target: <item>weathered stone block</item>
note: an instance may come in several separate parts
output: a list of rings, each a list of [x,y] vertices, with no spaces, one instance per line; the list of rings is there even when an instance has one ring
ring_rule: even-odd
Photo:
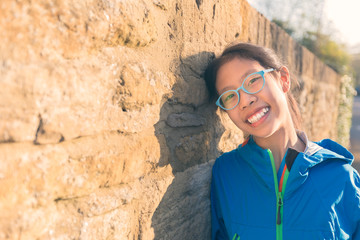
[[[182,164],[185,168],[199,164],[207,161],[205,158],[208,151],[210,147],[210,138],[209,133],[205,132],[199,134],[190,136],[186,136],[181,139],[179,143],[176,147],[175,150],[175,154],[178,160],[181,161]]]
[[[204,80],[201,78],[190,76],[186,76],[187,82],[183,79],[179,79],[174,86],[174,93],[172,97],[175,101],[181,104],[194,106],[196,108],[208,102],[208,92],[203,90],[207,88],[206,87]]]
[[[205,124],[205,119],[199,115],[198,114],[186,113],[180,113],[176,114],[170,114],[167,119],[167,124],[172,127],[196,127],[201,126]]]
[[[187,239],[210,239],[210,214],[209,210],[210,206],[210,192],[211,168],[214,161],[210,161],[207,163],[201,164],[188,169],[186,171],[175,174],[174,178],[171,184],[168,188],[152,217],[152,221],[151,226],[154,230],[155,235],[153,239],[174,239],[178,240]]]
[[[159,104],[161,99],[163,95],[166,90],[161,84],[161,82],[156,75],[142,65],[140,64],[127,64],[122,70],[120,76],[117,86],[115,94],[113,97],[113,103],[118,105],[125,111],[132,109],[137,110],[142,107],[146,104],[154,105],[155,104]]]
[[[123,45],[129,47],[143,47],[147,45],[156,40],[157,34],[154,19],[152,15],[151,9],[146,5],[144,1],[139,1],[135,2],[129,1],[118,1],[113,3],[109,1],[109,5],[107,9],[108,12],[106,18],[109,22],[110,26],[108,34],[105,41],[109,46]]]

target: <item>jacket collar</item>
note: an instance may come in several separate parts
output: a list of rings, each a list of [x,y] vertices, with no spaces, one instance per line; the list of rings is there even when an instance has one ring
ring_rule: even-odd
[[[290,171],[285,192],[285,198],[302,185],[308,177],[309,169],[321,162],[336,158],[343,158],[347,161],[351,163],[351,160],[346,160],[348,158],[352,156],[349,152],[347,156],[345,150],[341,149],[342,147],[336,143],[330,140],[323,140],[320,144],[315,142],[309,141],[305,133],[301,131],[297,131],[297,134],[306,146],[304,152],[300,152],[297,154]],[[253,170],[269,189],[274,189],[272,165],[267,149],[264,149],[257,145],[252,136],[248,136],[250,137],[243,142],[236,151],[240,153],[239,157],[248,163]],[[324,147],[330,145],[336,149],[340,149],[339,151],[345,152],[345,157]]]
[[[309,141],[307,136],[304,131],[296,130],[296,132],[298,136],[303,142],[305,145],[305,147],[304,154],[310,156],[314,154],[318,151],[322,149],[322,147],[315,143],[311,141]],[[242,147],[245,146],[250,140],[250,144],[254,144],[257,145],[255,141],[254,140],[252,135],[251,135],[238,147]]]
[[[298,137],[302,140],[306,147],[305,146],[304,154],[310,156],[314,154],[321,149],[323,148],[313,142],[309,141],[307,136],[304,131],[296,130]]]

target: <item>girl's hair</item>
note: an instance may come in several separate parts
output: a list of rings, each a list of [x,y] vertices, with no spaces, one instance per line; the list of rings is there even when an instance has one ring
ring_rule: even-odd
[[[260,65],[266,69],[269,68],[280,69],[284,64],[280,61],[279,57],[275,54],[273,50],[260,46],[248,43],[239,43],[229,47],[225,49],[221,55],[213,60],[207,67],[205,71],[204,76],[207,88],[209,92],[209,98],[210,102],[212,102],[219,97],[218,93],[215,86],[217,73],[221,66],[235,58],[245,59],[257,61]],[[286,95],[287,95],[287,100],[293,123],[296,129],[301,129],[301,117],[299,109],[297,103],[295,99],[289,90]],[[295,79],[290,79],[296,83],[297,83]],[[272,74],[276,74],[274,71]]]

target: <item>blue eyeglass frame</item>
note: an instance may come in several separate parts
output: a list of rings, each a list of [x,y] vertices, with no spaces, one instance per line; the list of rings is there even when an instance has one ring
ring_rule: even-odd
[[[239,90],[243,90],[245,92],[249,94],[255,94],[261,91],[263,88],[265,84],[265,79],[264,74],[276,70],[273,68],[269,68],[271,69],[267,69],[256,72],[253,73],[248,75],[243,81],[241,86],[235,90],[228,90],[221,94],[216,102],[216,105],[225,110],[231,110],[235,108],[239,103],[240,99]],[[243,86],[246,79],[255,74],[259,74],[261,75],[263,79],[263,83],[262,88],[255,92],[250,92],[246,90]],[[231,91],[235,91],[237,95],[238,99],[238,100],[234,107],[228,109],[221,106],[220,101],[222,96],[228,92],[230,92]]]

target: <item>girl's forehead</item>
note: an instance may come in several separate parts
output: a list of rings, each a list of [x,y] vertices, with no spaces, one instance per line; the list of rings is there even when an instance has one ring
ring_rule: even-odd
[[[245,73],[249,71],[249,70],[256,69],[254,70],[262,69],[262,67],[259,62],[258,62],[254,60],[239,58],[235,58],[227,62],[220,67],[218,71],[218,76],[225,75],[228,73],[234,73],[232,72],[239,73]]]
[[[234,81],[238,81],[245,78],[248,75],[252,73],[263,69],[263,67],[257,61],[253,60],[238,58],[234,58],[220,67],[217,73],[216,80],[216,88],[221,87],[218,85],[221,85],[230,83]]]

